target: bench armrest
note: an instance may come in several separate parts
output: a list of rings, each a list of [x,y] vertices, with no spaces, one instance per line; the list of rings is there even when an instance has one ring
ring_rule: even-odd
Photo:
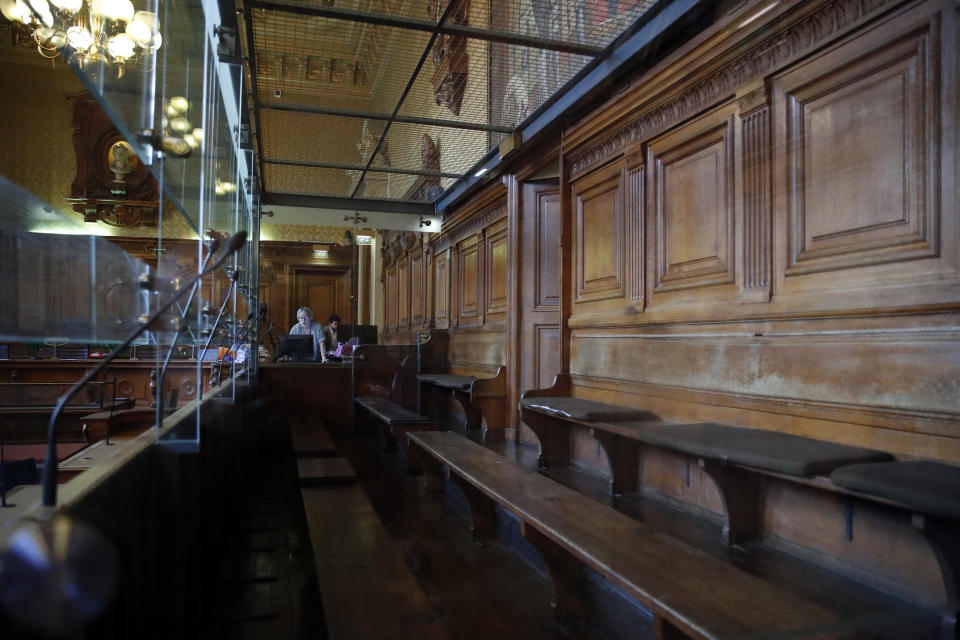
[[[537,397],[569,397],[571,392],[570,373],[558,373],[555,378],[552,386],[547,388],[526,390],[521,396],[521,399],[525,399]]]

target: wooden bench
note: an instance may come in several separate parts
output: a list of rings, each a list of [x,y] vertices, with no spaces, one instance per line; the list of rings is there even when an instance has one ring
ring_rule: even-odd
[[[447,395],[451,395],[464,408],[467,430],[480,430],[484,442],[500,442],[504,440],[507,404],[506,368],[502,366],[488,367],[477,366],[471,367],[450,365],[448,373],[422,373],[416,377],[432,397],[433,405],[439,404]]]
[[[824,637],[827,632],[845,627],[834,614],[771,582],[765,581],[663,534],[611,508],[574,491],[453,432],[417,432],[408,436],[425,470],[427,490],[442,492],[444,466],[452,482],[462,489],[471,507],[474,537],[480,542],[495,535],[496,515],[493,505],[498,504],[521,520],[521,534],[537,548],[553,581],[555,611],[563,623],[575,625],[583,618],[583,567],[590,567],[653,612],[657,638],[724,638],[778,635],[785,637]]]
[[[958,621],[960,617],[960,467],[932,461],[897,461],[885,463],[857,464],[838,468],[831,473],[831,482],[865,499],[879,501],[908,513],[914,527],[924,536],[937,558],[946,593],[946,599],[942,615],[943,637],[951,639],[960,636]]]
[[[419,431],[432,429],[432,420],[400,405],[387,398],[376,396],[354,398],[355,404],[384,426],[388,434],[393,439],[387,443],[398,443],[404,452],[406,469],[408,473],[414,473],[418,471],[415,461],[411,458],[408,448],[407,433],[411,431]]]
[[[73,382],[13,382],[0,384],[0,419],[3,425],[4,432],[0,437],[9,442],[45,441],[47,423],[58,402],[59,397],[72,387]],[[97,412],[122,410],[134,407],[135,399],[116,397],[116,380],[87,382],[61,410],[58,426],[72,423],[86,415]],[[73,433],[65,433],[60,435],[70,439]]]
[[[568,397],[569,375],[559,374],[552,388],[525,393],[521,400],[521,417],[540,439],[541,450],[538,462],[543,467],[564,466],[570,464],[572,427],[582,426],[600,443],[608,459],[611,470],[610,491],[615,494],[635,489],[639,476],[640,447],[650,446],[682,453],[696,458],[700,466],[715,484],[724,506],[725,518],[722,537],[727,544],[735,544],[755,538],[759,532],[761,515],[758,473],[773,475],[792,481],[807,483],[810,478],[829,475],[834,469],[851,464],[892,460],[889,453],[770,431],[735,427],[713,423],[675,424],[662,422],[657,415],[641,410]]]

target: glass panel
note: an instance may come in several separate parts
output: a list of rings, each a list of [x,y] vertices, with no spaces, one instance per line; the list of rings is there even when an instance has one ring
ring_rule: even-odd
[[[45,222],[55,222],[58,229],[76,229],[78,235],[84,233],[85,228],[0,175],[0,323],[0,340],[26,342],[38,349],[45,345],[55,348],[66,343],[117,343],[128,337],[139,323],[139,317],[147,311],[146,300],[139,286],[139,278],[147,272],[146,265],[103,238],[97,236],[39,233]]]

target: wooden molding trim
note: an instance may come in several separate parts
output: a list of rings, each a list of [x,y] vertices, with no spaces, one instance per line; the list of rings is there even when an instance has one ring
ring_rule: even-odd
[[[823,43],[878,13],[897,0],[836,0],[826,4],[798,21],[773,33],[748,51],[734,58],[713,73],[599,141],[574,154],[569,160],[571,176],[575,177],[599,165],[607,162],[633,144],[665,130],[735,93],[737,88],[759,78],[818,47]]]
[[[507,211],[507,205],[505,196],[501,195],[500,201],[479,215],[473,216],[459,225],[450,229],[444,229],[439,238],[432,243],[433,252],[439,253],[468,237],[481,231],[492,224],[506,217]]]

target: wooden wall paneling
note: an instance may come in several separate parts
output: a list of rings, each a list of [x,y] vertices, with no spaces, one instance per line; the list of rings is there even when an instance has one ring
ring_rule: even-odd
[[[483,290],[483,271],[481,235],[478,233],[457,244],[457,262],[458,266],[457,281],[457,297],[458,301],[456,326],[478,326],[483,324],[483,309],[481,305],[481,298]]]
[[[524,346],[523,337],[521,283],[523,264],[522,253],[521,207],[522,203],[520,185],[515,174],[507,174],[501,179],[507,189],[506,206],[508,272],[507,289],[507,316],[505,342],[506,346],[505,360],[507,380],[507,409],[506,422],[507,428],[515,427],[512,433],[508,431],[504,437],[508,440],[518,444],[522,439],[519,427],[520,423],[518,405],[523,388],[523,378],[521,372],[523,365],[522,353]]]
[[[435,254],[434,261],[434,305],[435,309],[434,322],[437,328],[449,328],[450,290],[450,248]]]
[[[507,220],[503,219],[484,230],[484,262],[485,268],[484,281],[485,321],[489,322],[492,318],[503,319],[507,310],[508,268],[508,251]]]
[[[650,142],[647,155],[648,177],[648,253],[650,289],[648,305],[652,307],[674,304],[696,304],[700,306],[725,306],[738,299],[736,271],[735,157],[736,104],[729,104],[711,111]]]
[[[570,177],[571,163],[562,147],[559,162],[560,171],[559,184],[561,199],[560,264],[560,305],[559,314],[560,372],[569,372],[570,360],[570,317],[573,307],[574,258],[573,245],[573,190]]]
[[[398,303],[397,306],[398,311],[397,320],[398,328],[402,329],[406,329],[410,327],[411,315],[411,299],[414,293],[411,289],[411,259],[409,254],[404,254],[397,262],[397,285],[398,289],[397,298]]]
[[[626,239],[622,187],[621,164],[613,164],[600,169],[573,183],[572,204],[573,211],[572,238],[574,278],[573,284],[573,316],[622,306],[626,293]]]
[[[941,127],[942,117],[956,118],[956,16],[944,2],[926,2],[898,13],[773,77],[776,218],[775,239],[775,300],[810,305],[817,309],[877,308],[958,301],[956,190],[942,184],[954,182],[941,159],[944,151],[952,158],[956,141]],[[943,50],[948,48],[951,61],[941,67]]]
[[[520,391],[549,387],[561,367],[561,353],[560,336],[561,270],[562,195],[556,181],[522,184],[522,209],[519,221],[520,233],[518,253],[521,257],[520,309],[517,315],[521,321],[520,344]],[[523,427],[519,436],[521,442],[534,444],[538,439],[528,427]]]

